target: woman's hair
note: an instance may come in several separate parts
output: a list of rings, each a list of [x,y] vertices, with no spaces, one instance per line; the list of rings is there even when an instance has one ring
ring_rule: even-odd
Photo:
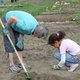
[[[54,33],[49,36],[48,43],[49,44],[51,45],[55,43],[55,41],[59,41],[63,39],[65,36],[66,35],[65,32],[61,31],[57,31],[59,32]]]

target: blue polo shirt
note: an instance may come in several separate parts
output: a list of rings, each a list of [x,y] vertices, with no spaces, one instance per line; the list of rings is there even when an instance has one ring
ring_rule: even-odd
[[[14,30],[19,32],[23,34],[28,34],[28,35],[32,34],[39,23],[37,21],[32,15],[26,12],[22,11],[10,11],[6,13],[6,20],[7,22],[10,18],[10,16],[13,16],[17,18],[18,20],[19,21],[15,24],[16,23],[12,23],[12,25],[11,25]]]

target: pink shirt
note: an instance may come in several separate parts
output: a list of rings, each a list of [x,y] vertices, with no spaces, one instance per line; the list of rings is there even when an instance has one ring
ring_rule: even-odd
[[[69,39],[63,39],[60,46],[60,53],[63,54],[67,52],[71,54],[71,55],[75,55],[79,53],[80,51],[80,45],[79,45],[75,42]]]
[[[73,40],[67,39],[63,39],[61,42],[60,49],[59,47],[61,56],[61,62],[60,60],[59,65],[61,68],[64,64],[66,59],[66,54],[68,53],[72,55],[80,54],[80,45],[79,45],[75,42]]]

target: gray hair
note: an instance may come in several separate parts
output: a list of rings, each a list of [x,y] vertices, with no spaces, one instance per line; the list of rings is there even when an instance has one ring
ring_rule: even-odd
[[[39,24],[36,28],[36,29],[39,33],[39,37],[42,38],[40,37],[46,38],[48,36],[49,30],[47,28],[40,25]]]

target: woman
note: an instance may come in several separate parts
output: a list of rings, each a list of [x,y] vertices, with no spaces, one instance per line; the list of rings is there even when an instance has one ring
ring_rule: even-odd
[[[75,70],[78,66],[80,61],[80,45],[77,44],[77,43],[70,39],[66,39],[64,38],[66,34],[64,33],[66,32],[59,31],[55,33],[54,33],[49,36],[48,43],[49,44],[54,47],[58,49],[58,52],[54,54],[56,55],[54,55],[56,59],[60,61],[58,64],[53,66],[53,68],[57,70],[61,69],[65,66],[69,67],[69,70],[67,71],[71,71],[71,72]]]

